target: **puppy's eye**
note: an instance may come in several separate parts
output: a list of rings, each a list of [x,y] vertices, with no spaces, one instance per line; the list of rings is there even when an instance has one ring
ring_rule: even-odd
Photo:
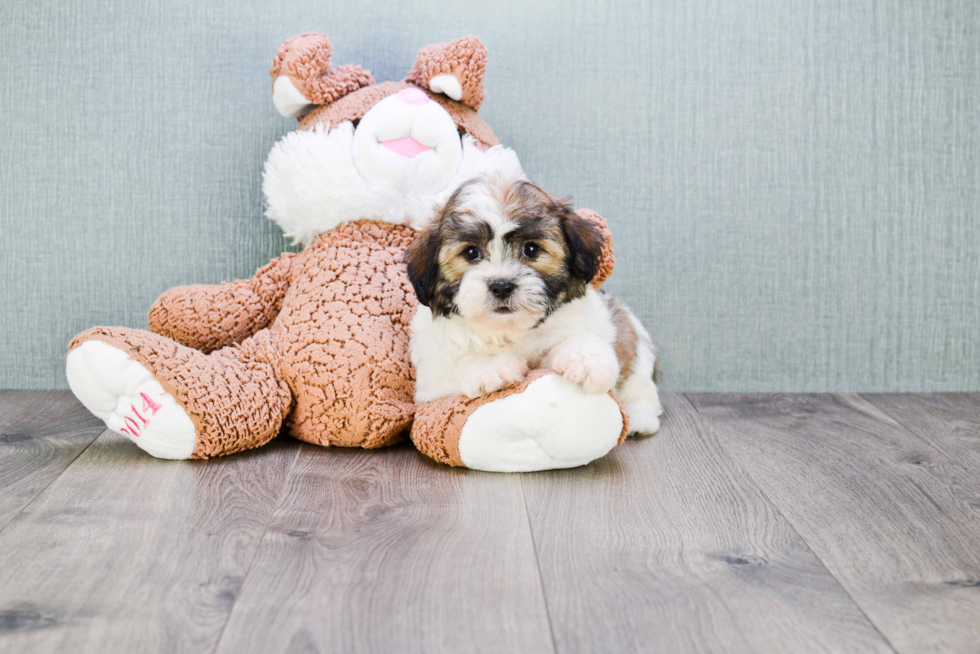
[[[480,252],[478,248],[474,246],[468,246],[461,253],[465,260],[469,262],[473,262],[477,260],[480,256]]]
[[[524,243],[522,250],[522,254],[525,258],[530,259],[534,259],[539,255],[540,251],[540,247],[536,244],[532,242]]]

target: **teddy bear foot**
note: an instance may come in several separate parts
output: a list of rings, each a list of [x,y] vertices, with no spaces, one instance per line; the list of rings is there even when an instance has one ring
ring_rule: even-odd
[[[621,406],[611,395],[589,393],[552,371],[534,371],[520,384],[476,399],[446,398],[419,406],[411,436],[419,450],[442,463],[493,472],[524,472],[577,467],[604,456],[624,438],[628,421]]]
[[[469,418],[461,431],[458,443],[460,458],[468,468],[489,471],[523,472],[576,467],[586,464],[605,455],[619,442],[623,426],[623,418],[618,403],[609,395],[584,392],[579,385],[569,382],[556,373],[534,380],[523,392],[500,399],[478,408]]]
[[[87,409],[102,420],[111,431],[125,436],[152,456],[167,459],[189,459],[195,447],[195,427],[187,413],[144,366],[130,358],[124,351],[102,341],[90,340],[82,343],[68,354],[66,373],[71,390]]]

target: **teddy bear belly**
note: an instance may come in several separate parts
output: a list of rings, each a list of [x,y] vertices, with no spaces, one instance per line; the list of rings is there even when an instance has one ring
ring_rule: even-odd
[[[314,444],[373,448],[386,446],[403,439],[414,415],[414,373],[410,363],[408,329],[417,302],[406,273],[402,255],[415,234],[411,228],[372,221],[359,221],[336,228],[322,236],[306,249],[273,329],[282,358],[282,371],[294,395],[294,406],[286,422],[292,436]]]

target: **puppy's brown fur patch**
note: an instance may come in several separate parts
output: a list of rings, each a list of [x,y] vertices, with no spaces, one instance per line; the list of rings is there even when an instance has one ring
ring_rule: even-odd
[[[637,346],[639,337],[626,309],[613,298],[605,295],[605,300],[610,312],[612,320],[616,333],[616,338],[614,344],[614,350],[620,366],[620,377],[618,383],[622,383],[631,373],[632,365],[637,353]]]

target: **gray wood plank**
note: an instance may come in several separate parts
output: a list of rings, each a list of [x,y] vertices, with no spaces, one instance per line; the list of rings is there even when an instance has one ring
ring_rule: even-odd
[[[893,651],[862,612],[747,475],[723,450],[690,403],[681,396],[666,394],[664,426],[657,437],[628,441],[608,456],[583,469],[523,475],[523,483],[558,654],[577,652],[829,652]]]
[[[105,430],[104,424],[84,408],[69,391],[0,391],[0,532],[26,506],[32,501],[87,447]]]
[[[304,446],[252,569],[247,577],[217,651],[238,654],[242,652],[552,652],[552,644],[519,477],[453,469],[430,462],[408,445],[380,451],[346,450]]]
[[[118,435],[107,431],[0,534],[0,652],[148,652],[213,651],[242,582],[277,502],[299,445],[286,438],[255,451],[206,462],[180,462],[155,460]]]
[[[980,487],[975,473],[918,438],[866,400],[856,396],[782,396],[707,395],[690,397],[729,453],[738,460],[897,650],[911,654],[926,651],[976,651],[980,636]]]
[[[948,456],[971,468],[974,472],[980,475],[980,394],[952,393],[936,394],[872,394],[861,395],[925,441]]]

